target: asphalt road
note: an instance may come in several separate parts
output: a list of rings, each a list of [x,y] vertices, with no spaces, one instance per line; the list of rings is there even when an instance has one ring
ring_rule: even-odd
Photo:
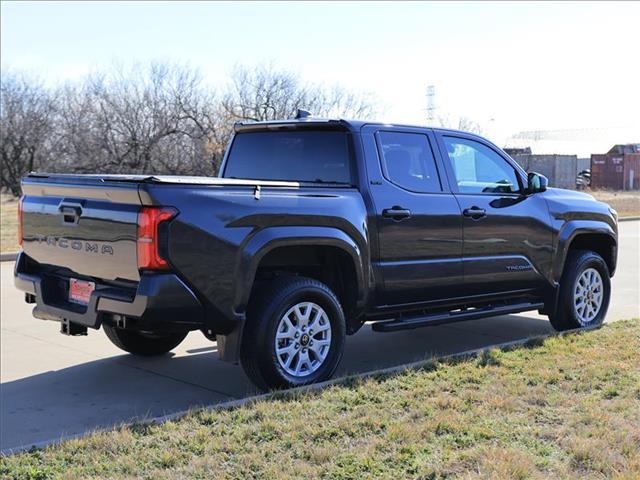
[[[22,294],[14,289],[12,279],[13,262],[3,262],[1,266],[0,415],[0,449],[5,452],[17,447],[51,441],[147,416],[153,417],[185,410],[193,407],[242,398],[256,393],[240,367],[218,361],[215,343],[208,342],[199,332],[192,332],[174,353],[158,358],[137,358],[120,351],[109,342],[102,331],[90,331],[88,337],[66,337],[58,333],[58,324],[31,318],[31,306],[24,303]],[[357,335],[347,338],[346,351],[337,376],[398,365],[431,356],[454,353],[553,332],[546,318],[531,312],[463,323],[395,333],[373,333],[367,325]],[[613,296],[607,321],[640,316],[640,220],[620,223],[620,247],[618,271],[613,280]]]

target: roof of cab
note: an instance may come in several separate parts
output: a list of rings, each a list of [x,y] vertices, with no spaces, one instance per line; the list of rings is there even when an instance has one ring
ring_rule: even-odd
[[[358,130],[365,122],[354,121],[332,118],[305,117],[298,119],[284,119],[265,121],[257,121],[237,122],[233,125],[236,132],[256,130],[274,130],[292,128],[342,128],[352,130]]]
[[[472,133],[438,127],[432,127],[425,125],[419,125],[403,124],[374,121],[353,120],[338,118],[323,118],[308,116],[308,117],[297,119],[285,119],[265,121],[256,121],[236,122],[234,125],[235,132],[240,132],[260,130],[272,130],[306,128],[325,128],[330,129],[341,128],[352,131],[358,131],[365,125],[383,126],[391,128],[419,128],[428,129],[444,133],[452,133],[479,136]]]

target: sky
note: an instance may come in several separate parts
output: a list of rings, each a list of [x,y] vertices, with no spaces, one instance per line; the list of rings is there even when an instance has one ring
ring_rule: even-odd
[[[487,135],[498,144],[519,131],[589,129],[581,137],[606,128],[638,136],[615,141],[640,141],[640,2],[516,2],[467,3],[463,2],[236,2],[28,2],[2,1],[0,8],[1,28],[0,49],[2,70],[24,70],[52,83],[73,79],[112,65],[154,61],[180,62],[199,69],[212,86],[223,86],[233,65],[268,62],[299,73],[302,78],[318,83],[339,84],[358,92],[370,93],[380,108],[380,121],[426,124],[427,85],[434,85],[437,114],[453,117],[465,116],[480,124]]]

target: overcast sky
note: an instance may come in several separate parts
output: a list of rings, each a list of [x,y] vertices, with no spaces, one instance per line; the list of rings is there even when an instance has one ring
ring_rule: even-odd
[[[372,93],[382,107],[381,120],[424,124],[426,120],[426,86],[434,84],[439,111],[468,117],[481,124],[497,142],[516,131],[605,127],[636,127],[640,138],[640,2],[496,3],[397,3],[331,2],[319,3],[283,2],[239,3],[73,2],[1,2],[1,66],[33,72],[48,81],[71,79],[111,64],[156,60],[184,62],[200,69],[211,84],[220,84],[235,63],[251,64],[268,61],[299,72],[304,78],[321,82],[340,83],[349,88]]]

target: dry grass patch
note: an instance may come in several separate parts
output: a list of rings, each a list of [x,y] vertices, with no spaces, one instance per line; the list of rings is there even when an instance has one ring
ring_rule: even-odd
[[[181,419],[160,425],[135,425],[0,459],[0,475],[9,478],[320,478],[342,479],[353,478],[640,478],[640,321],[634,320],[607,325],[600,330],[552,338],[524,348],[507,351],[497,350],[465,361],[433,364],[419,371],[407,371],[392,377],[354,380],[316,392],[274,395],[271,399],[231,410],[194,412]]]
[[[620,217],[635,216],[640,216],[640,190],[630,191],[598,190],[587,191],[596,198],[596,199],[607,203],[617,211]]]
[[[18,219],[18,200],[11,195],[3,193],[0,196],[0,252],[16,252],[19,248],[17,239]]]

